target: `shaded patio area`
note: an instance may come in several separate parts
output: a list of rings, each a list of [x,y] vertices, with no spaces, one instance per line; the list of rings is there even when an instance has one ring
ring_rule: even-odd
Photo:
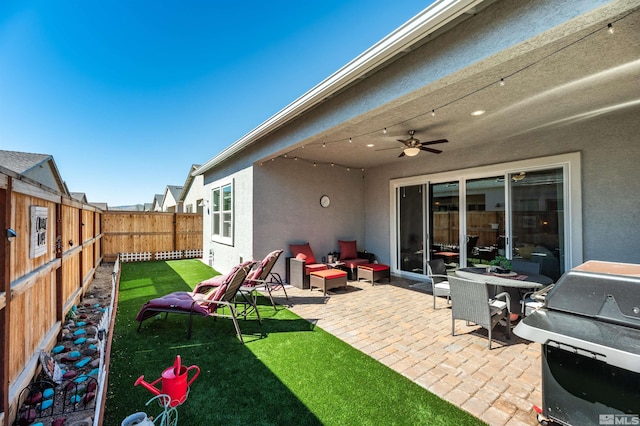
[[[456,336],[451,336],[451,312],[444,298],[439,298],[436,311],[432,307],[432,297],[424,285],[393,276],[390,284],[349,281],[347,290],[332,289],[325,298],[321,292],[288,287],[289,300],[285,299],[282,290],[273,294],[277,302],[410,379],[426,389],[469,412],[492,425],[538,425],[532,405],[541,405],[541,349],[539,344],[526,341],[512,334],[510,341],[505,340],[503,329],[499,324],[494,330],[493,350],[487,349],[487,331],[475,326],[467,327],[464,321],[456,321]]]

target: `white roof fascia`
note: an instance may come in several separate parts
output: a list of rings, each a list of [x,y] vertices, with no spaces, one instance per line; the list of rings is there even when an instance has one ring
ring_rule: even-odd
[[[436,0],[435,2],[327,78],[251,131],[194,171],[191,175],[196,176],[202,174],[241,151],[263,136],[273,131],[312,107],[317,103],[330,96],[410,46],[486,0]]]

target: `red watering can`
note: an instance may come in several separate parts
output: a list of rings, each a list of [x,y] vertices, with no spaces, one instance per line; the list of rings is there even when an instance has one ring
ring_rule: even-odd
[[[200,373],[199,367],[194,365],[187,367],[182,366],[180,355],[177,355],[173,366],[164,370],[160,378],[150,383],[144,382],[144,376],[140,376],[133,385],[141,385],[155,395],[165,394],[168,395],[170,400],[169,405],[172,407],[182,404],[186,399],[188,394],[188,388]],[[195,375],[187,382],[188,374],[189,370],[196,370]],[[162,381],[160,391],[153,386],[160,381]]]

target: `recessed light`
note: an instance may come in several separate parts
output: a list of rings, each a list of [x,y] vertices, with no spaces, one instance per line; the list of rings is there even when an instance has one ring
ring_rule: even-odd
[[[487,111],[483,110],[476,110],[471,113],[472,116],[478,116],[482,115]]]
[[[372,143],[370,143],[365,146],[369,147],[373,147],[376,146]]]

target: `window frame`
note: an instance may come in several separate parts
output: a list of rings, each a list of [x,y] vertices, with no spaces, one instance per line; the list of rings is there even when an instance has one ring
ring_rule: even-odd
[[[210,208],[211,222],[211,241],[232,246],[234,242],[234,234],[235,212],[234,206],[235,196],[235,189],[233,180],[228,181],[222,181],[211,188],[211,204]],[[228,208],[226,208],[225,197],[225,192],[228,188],[229,193]],[[219,192],[219,198],[218,206],[215,205],[216,193]],[[219,223],[218,229],[216,229],[216,219]]]

